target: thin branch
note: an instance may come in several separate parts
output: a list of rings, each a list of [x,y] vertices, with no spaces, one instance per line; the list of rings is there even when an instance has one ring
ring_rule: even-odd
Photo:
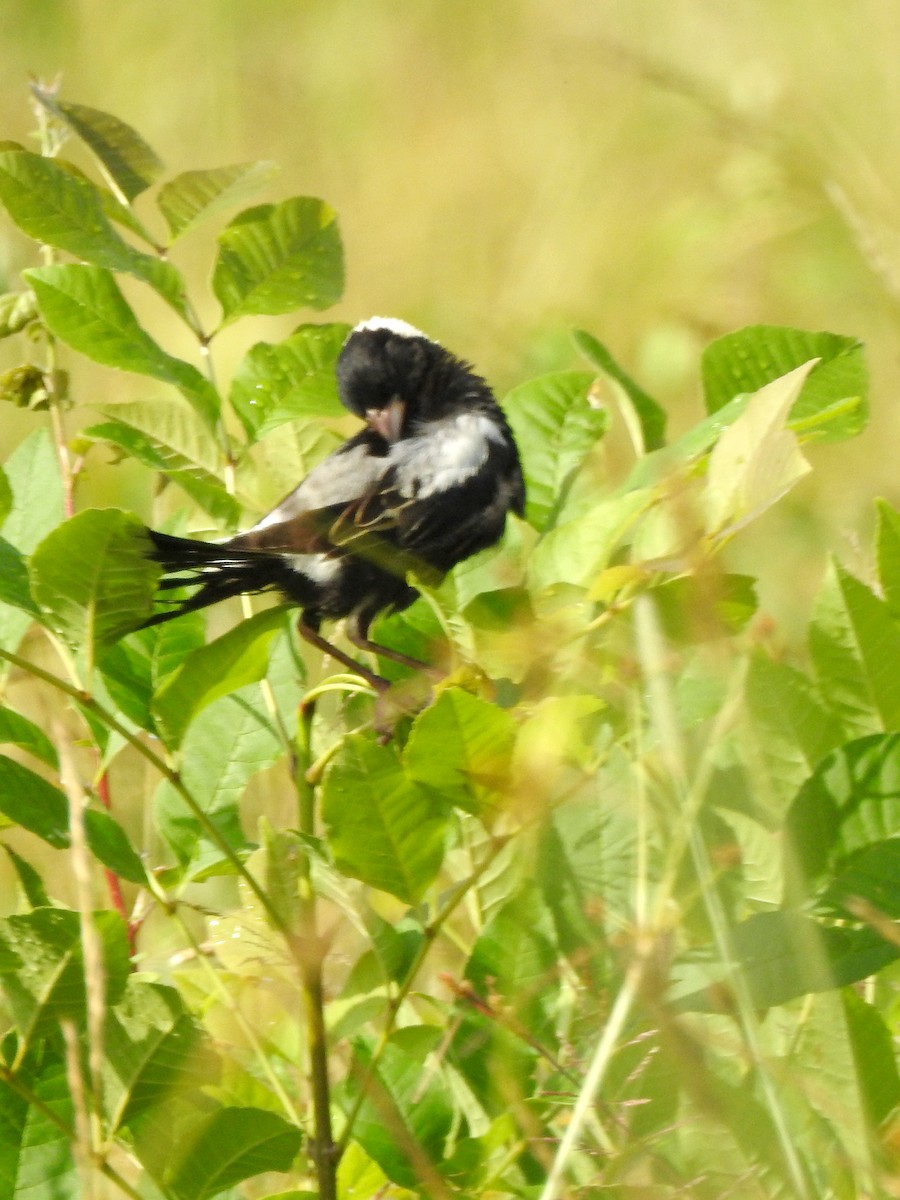
[[[95,1150],[99,1147],[101,1138],[100,1119],[103,1103],[104,1034],[106,1011],[106,974],[99,934],[94,924],[91,867],[84,823],[85,796],[78,777],[71,742],[60,720],[54,722],[54,739],[60,759],[60,780],[68,800],[71,861],[77,896],[87,1008],[88,1074],[90,1089],[88,1106],[90,1146]],[[74,1064],[78,1062],[78,1056],[73,1054]]]
[[[0,1081],[22,1098],[29,1107],[40,1113],[42,1117],[59,1130],[71,1144],[75,1145],[76,1137],[74,1129],[64,1121],[56,1110],[45,1101],[28,1085],[21,1080],[16,1072],[0,1063]],[[103,1158],[93,1158],[93,1165],[108,1180],[132,1200],[144,1200],[141,1194],[133,1187]]]
[[[327,1032],[325,1027],[323,968],[326,946],[318,931],[316,896],[312,876],[312,867],[308,852],[304,851],[300,860],[299,897],[299,933],[295,945],[295,956],[302,984],[314,1121],[314,1135],[310,1142],[310,1153],[316,1168],[320,1200],[336,1200],[339,1153],[334,1141],[332,1126]],[[298,738],[296,784],[298,796],[298,827],[301,834],[308,837],[315,834],[315,789],[305,775],[311,755],[311,737],[315,706],[308,703],[301,706]]]
[[[211,839],[251,890],[278,931],[291,943],[292,937],[282,917],[264,890],[185,785],[177,771],[151,749],[144,739],[121,722],[89,693],[76,687],[50,672],[5,649],[0,646],[0,659],[45,682],[71,698],[83,709],[96,717],[111,730],[117,733],[160,773],[172,786]]]
[[[109,895],[113,908],[125,924],[131,958],[136,954],[136,927],[126,908],[120,878],[110,867],[104,867],[104,875]],[[96,781],[96,794],[104,809],[111,812],[112,807],[108,772],[102,767]]]
[[[443,927],[471,888],[488,868],[507,843],[508,838],[498,838],[493,843],[489,851],[468,877],[454,888],[440,910],[423,931],[423,937],[398,990],[389,1000],[387,1018],[371,1057],[360,1078],[358,1095],[347,1117],[345,1126],[337,1145],[338,1158],[343,1154],[349,1143],[353,1126],[368,1092],[368,1086],[372,1080],[395,1027],[396,1020],[402,1006],[412,988],[416,977]]]

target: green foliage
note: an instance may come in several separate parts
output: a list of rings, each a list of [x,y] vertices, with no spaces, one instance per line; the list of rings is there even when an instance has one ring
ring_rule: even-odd
[[[91,509],[77,515],[53,530],[33,551],[29,566],[30,591],[48,625],[69,645],[84,652],[88,665],[86,677],[89,681],[92,665],[103,653],[152,611],[152,599],[160,572],[141,545],[143,525],[134,516],[115,509]]]
[[[276,315],[293,311],[298,307],[325,309],[338,300],[343,289],[342,251],[334,212],[322,202],[311,198],[294,198],[277,205],[266,205],[246,210],[236,217],[220,236],[220,250],[212,281],[214,291],[222,306],[224,324],[245,315],[256,314]]]
[[[176,262],[181,244],[275,178],[268,161],[185,172],[167,180],[159,157],[122,121],[37,88],[44,123],[41,152],[0,145],[0,205],[44,255],[0,305],[0,336],[21,339],[27,359],[0,392],[40,421],[0,472],[0,652],[8,685],[0,711],[0,830],[19,907],[0,923],[0,1195],[41,1200],[98,1192],[181,1200],[310,1197],[798,1196],[888,1195],[893,1186],[900,894],[900,515],[881,503],[872,565],[865,579],[833,563],[810,618],[807,650],[777,648],[757,614],[759,581],[729,565],[730,544],[814,468],[816,439],[850,437],[867,419],[863,348],[851,337],[758,325],[714,341],[701,360],[706,415],[668,444],[665,411],[591,333],[577,332],[575,345],[590,365],[523,381],[503,401],[526,467],[529,506],[498,547],[475,557],[378,629],[386,644],[441,664],[447,676],[433,688],[394,663],[386,698],[299,644],[283,607],[224,607],[209,638],[202,613],[143,630],[158,576],[137,516],[80,504],[80,481],[104,451],[131,463],[158,526],[225,533],[275,499],[352,428],[337,398],[333,367],[348,327],[300,316],[286,337],[252,344],[220,385],[212,357],[242,319],[328,308],[344,286],[336,216],[322,200],[295,196],[241,211],[219,230],[210,283],[222,316],[206,330]],[[88,406],[79,383],[79,357],[145,378],[138,395]],[[618,419],[627,429],[635,461],[613,472],[603,438]],[[143,315],[145,295],[165,300],[178,334],[163,342]],[[106,183],[57,154],[64,136],[95,159]]]

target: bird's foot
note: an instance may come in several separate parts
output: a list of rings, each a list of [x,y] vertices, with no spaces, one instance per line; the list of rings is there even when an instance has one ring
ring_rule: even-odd
[[[378,694],[375,701],[373,724],[378,737],[379,744],[385,745],[392,739],[396,726],[404,717],[413,716],[427,706],[431,701],[433,694],[429,680],[422,675],[415,675],[390,684],[384,680],[385,687],[377,689]]]

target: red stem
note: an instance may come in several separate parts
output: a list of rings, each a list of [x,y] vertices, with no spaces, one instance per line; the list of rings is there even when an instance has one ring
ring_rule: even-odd
[[[122,891],[120,880],[116,873],[109,868],[105,868],[105,876],[108,890],[113,908],[119,914],[126,926],[130,952],[132,959],[136,951],[136,926],[129,919]],[[98,778],[96,788],[98,797],[106,810],[111,810],[111,801],[108,773],[104,770]]]

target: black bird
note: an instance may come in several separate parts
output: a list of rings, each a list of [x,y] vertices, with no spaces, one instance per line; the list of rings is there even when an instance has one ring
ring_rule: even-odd
[[[367,424],[313,469],[295,489],[252,528],[224,542],[208,543],[149,530],[152,557],[165,568],[160,589],[200,585],[190,597],[150,618],[148,626],[240,594],[275,590],[302,609],[298,630],[310,642],[362,676],[381,692],[387,683],[319,635],[321,620],[347,618],[347,636],[355,646],[421,669],[422,663],[369,641],[369,625],[381,611],[405,609],[419,594],[406,580],[410,569],[429,582],[438,582],[454,565],[501,538],[508,512],[523,512],[525,490],[515,441],[488,385],[465,363],[412,326],[400,320],[376,317],[355,326],[343,346],[335,366],[341,402]]]

